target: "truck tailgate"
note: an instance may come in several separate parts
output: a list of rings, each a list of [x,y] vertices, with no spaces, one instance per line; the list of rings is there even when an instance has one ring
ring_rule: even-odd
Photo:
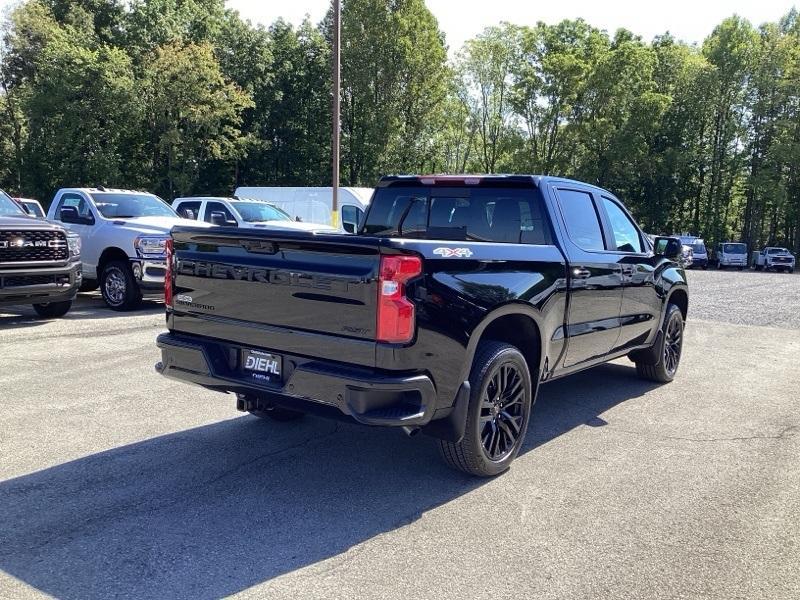
[[[337,235],[317,235],[301,232],[274,232],[222,229],[175,228],[173,232],[175,260],[175,280],[170,327],[173,331],[201,335],[284,352],[373,364],[375,346],[377,277],[380,261],[380,249],[375,240]],[[336,356],[337,339],[347,340],[349,352],[358,356]]]

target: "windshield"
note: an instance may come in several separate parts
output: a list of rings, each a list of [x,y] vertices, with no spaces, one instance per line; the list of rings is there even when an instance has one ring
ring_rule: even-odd
[[[788,250],[784,248],[769,248],[768,251],[769,254],[783,254],[788,253]]]
[[[746,254],[746,245],[737,243],[727,243],[723,245],[723,252],[727,254]]]
[[[24,210],[19,207],[6,193],[0,190],[0,216],[18,216],[25,214]]]
[[[92,197],[97,208],[103,217],[111,219],[120,218],[129,218],[155,216],[160,217],[178,217],[177,213],[158,197],[147,194],[121,193],[93,193]]]
[[[691,244],[692,250],[693,248],[694,253],[703,254],[707,253],[704,244],[700,243],[693,243],[695,244]]]
[[[246,222],[283,221],[291,221],[292,219],[289,215],[276,207],[266,203],[260,202],[253,202],[237,201],[230,204],[237,210],[241,217]]]

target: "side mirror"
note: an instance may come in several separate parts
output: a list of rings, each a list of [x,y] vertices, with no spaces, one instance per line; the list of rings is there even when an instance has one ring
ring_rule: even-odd
[[[213,225],[222,226],[226,226],[228,225],[226,217],[224,213],[219,211],[212,211],[210,214],[210,221]]]
[[[92,225],[96,222],[93,216],[80,216],[76,207],[71,206],[61,207],[59,214],[59,221],[66,223],[88,225]]]
[[[679,260],[682,255],[682,245],[679,239],[668,237],[656,237],[654,243],[654,252],[656,256],[660,256],[670,260]]]

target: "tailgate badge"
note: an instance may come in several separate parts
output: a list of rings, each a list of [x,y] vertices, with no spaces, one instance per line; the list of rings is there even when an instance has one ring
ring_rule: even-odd
[[[440,247],[433,250],[434,254],[441,256],[444,258],[454,257],[463,258],[468,258],[472,256],[473,252],[468,248],[456,248]]]

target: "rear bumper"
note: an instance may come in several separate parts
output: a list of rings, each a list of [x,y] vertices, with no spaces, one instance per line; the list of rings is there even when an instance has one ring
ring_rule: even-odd
[[[0,305],[40,304],[69,301],[74,299],[82,282],[81,266],[80,262],[73,262],[60,267],[34,269],[28,268],[3,268],[0,272]]]
[[[166,376],[199,385],[213,390],[247,395],[263,406],[281,406],[303,410],[316,407],[322,413],[338,413],[366,425],[421,427],[429,423],[436,412],[436,391],[433,381],[424,373],[396,373],[375,369],[356,367],[327,360],[314,359],[282,353],[283,365],[283,381],[278,384],[263,383],[252,379],[241,369],[241,347],[209,339],[164,332],[156,339],[163,359],[156,366],[157,371]],[[246,411],[259,406],[242,406]]]

